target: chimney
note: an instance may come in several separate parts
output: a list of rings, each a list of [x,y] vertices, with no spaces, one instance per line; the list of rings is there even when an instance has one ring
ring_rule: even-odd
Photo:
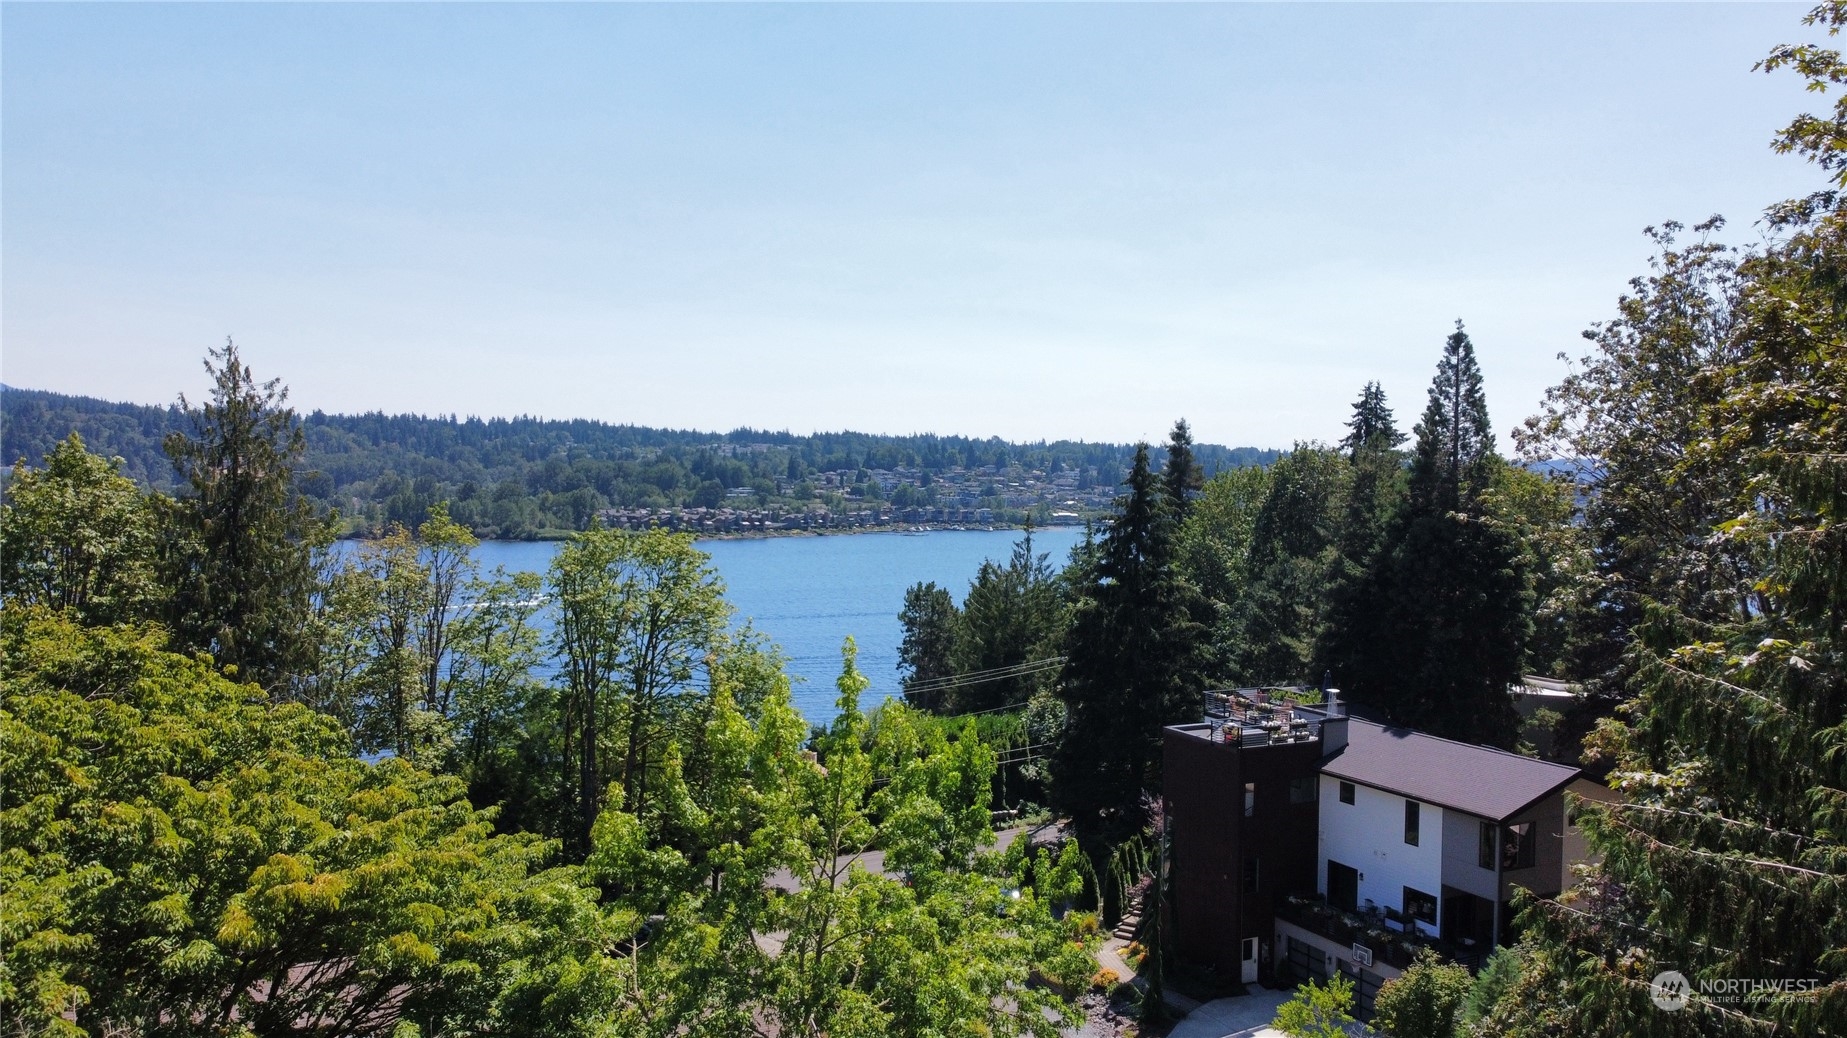
[[[1345,748],[1348,741],[1348,720],[1344,705],[1339,700],[1339,689],[1327,688],[1325,692],[1324,706],[1325,716],[1320,728],[1321,747],[1324,755],[1336,753]]]

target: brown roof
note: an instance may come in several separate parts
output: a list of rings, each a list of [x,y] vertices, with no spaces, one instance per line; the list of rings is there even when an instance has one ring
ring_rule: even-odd
[[[1320,762],[1320,770],[1325,774],[1391,792],[1412,799],[1499,821],[1512,817],[1544,797],[1558,791],[1579,775],[1578,769],[1496,749],[1444,739],[1405,728],[1391,728],[1352,717],[1348,722],[1348,745]]]

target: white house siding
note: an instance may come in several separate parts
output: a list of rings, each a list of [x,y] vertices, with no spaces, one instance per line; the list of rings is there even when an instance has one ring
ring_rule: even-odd
[[[1331,859],[1354,868],[1359,872],[1358,895],[1361,906],[1368,898],[1381,907],[1403,910],[1404,887],[1411,887],[1438,899],[1440,906],[1447,813],[1435,805],[1420,801],[1419,842],[1415,847],[1404,842],[1405,797],[1355,783],[1355,804],[1339,802],[1340,779],[1324,774],[1320,783],[1319,854],[1317,864],[1318,890],[1327,892],[1327,862]],[[1438,933],[1435,925],[1419,922],[1426,933]]]

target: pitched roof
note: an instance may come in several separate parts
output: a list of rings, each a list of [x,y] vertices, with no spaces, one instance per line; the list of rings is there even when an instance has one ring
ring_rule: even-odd
[[[1325,774],[1392,792],[1405,797],[1499,821],[1511,817],[1566,785],[1581,773],[1578,769],[1496,749],[1444,739],[1405,728],[1393,728],[1353,718],[1348,721],[1348,745],[1320,761],[1320,770]]]

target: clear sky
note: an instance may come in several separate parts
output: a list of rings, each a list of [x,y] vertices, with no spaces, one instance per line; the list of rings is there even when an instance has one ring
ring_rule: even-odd
[[[1792,113],[1821,105],[1791,76],[1751,72],[1772,44],[1814,38],[1797,5],[1225,6],[6,5],[0,13],[0,375],[7,384],[158,404],[202,392],[204,350],[233,334],[261,377],[282,376],[298,408],[591,418],[678,427],[866,430],[1126,441],[1160,436],[1183,415],[1203,442],[1271,446],[1336,437],[1363,382],[1380,379],[1406,428],[1416,419],[1444,337],[1460,316],[1479,348],[1495,425],[1505,437],[1565,369],[1557,359],[1647,265],[1646,224],[1727,214],[1730,238],[1750,241],[1763,206],[1820,185],[1800,159],[1772,155],[1767,142]]]

